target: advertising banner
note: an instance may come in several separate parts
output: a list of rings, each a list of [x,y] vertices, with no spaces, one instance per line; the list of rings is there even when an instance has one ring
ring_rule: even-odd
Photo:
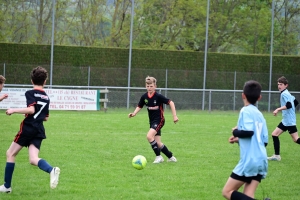
[[[100,108],[99,97],[100,99],[100,90],[81,90],[59,89],[44,89],[50,99],[50,104],[49,109],[52,110],[99,110]],[[0,104],[0,109],[17,108],[23,108],[27,106],[26,102],[25,93],[27,90],[31,90],[33,88],[27,89],[29,88],[6,88],[4,87],[0,95],[4,94],[8,94],[8,98],[3,100]]]

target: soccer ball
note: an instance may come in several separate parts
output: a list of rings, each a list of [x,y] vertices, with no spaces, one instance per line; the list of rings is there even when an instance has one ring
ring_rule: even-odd
[[[132,163],[133,167],[139,170],[140,170],[146,167],[147,161],[145,157],[141,155],[138,155],[134,157],[132,161]]]

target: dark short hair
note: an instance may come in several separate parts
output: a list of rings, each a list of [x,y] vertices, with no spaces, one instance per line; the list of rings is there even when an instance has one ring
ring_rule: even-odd
[[[44,85],[45,80],[47,80],[48,74],[47,70],[42,67],[38,66],[39,67],[34,68],[31,73],[31,79],[34,85]]]
[[[249,103],[253,104],[254,105],[258,100],[261,94],[261,92],[262,88],[259,82],[252,80],[248,81],[244,84],[243,92],[247,99]]]
[[[285,85],[289,84],[288,83],[288,81],[284,76],[280,76],[282,77],[278,78],[277,82],[282,83]]]

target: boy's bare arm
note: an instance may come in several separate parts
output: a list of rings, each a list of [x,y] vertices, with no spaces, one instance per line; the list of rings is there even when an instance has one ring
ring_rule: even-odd
[[[24,108],[8,109],[6,112],[7,115],[10,115],[14,113],[25,114],[33,114],[35,111],[35,107],[33,106],[29,106],[31,107]]]
[[[276,109],[273,111],[273,115],[276,116],[279,111],[285,110],[288,108],[285,106],[281,106],[283,107],[280,107]]]
[[[142,109],[140,107],[136,107],[135,111],[133,113],[129,113],[128,117],[130,118],[136,116],[136,114]]]
[[[179,120],[177,116],[176,111],[175,105],[173,101],[172,102],[171,100],[169,104],[172,112],[173,118],[174,123],[176,124]]]

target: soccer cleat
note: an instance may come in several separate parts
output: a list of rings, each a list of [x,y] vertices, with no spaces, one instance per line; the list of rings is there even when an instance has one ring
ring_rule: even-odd
[[[60,170],[58,167],[54,167],[50,173],[50,188],[52,189],[56,188],[57,185],[59,180]]]
[[[268,160],[275,161],[280,161],[281,160],[281,156],[279,155],[274,155],[276,154],[272,155],[271,157],[268,157]]]
[[[3,185],[1,185],[0,188],[0,192],[5,193],[11,193],[12,191],[11,187],[9,188],[7,188]]]
[[[162,163],[164,160],[162,156],[160,155],[161,156],[156,156],[156,157],[153,163],[158,164],[158,163]]]
[[[168,162],[177,162],[177,160],[173,155],[172,157],[168,159]]]

